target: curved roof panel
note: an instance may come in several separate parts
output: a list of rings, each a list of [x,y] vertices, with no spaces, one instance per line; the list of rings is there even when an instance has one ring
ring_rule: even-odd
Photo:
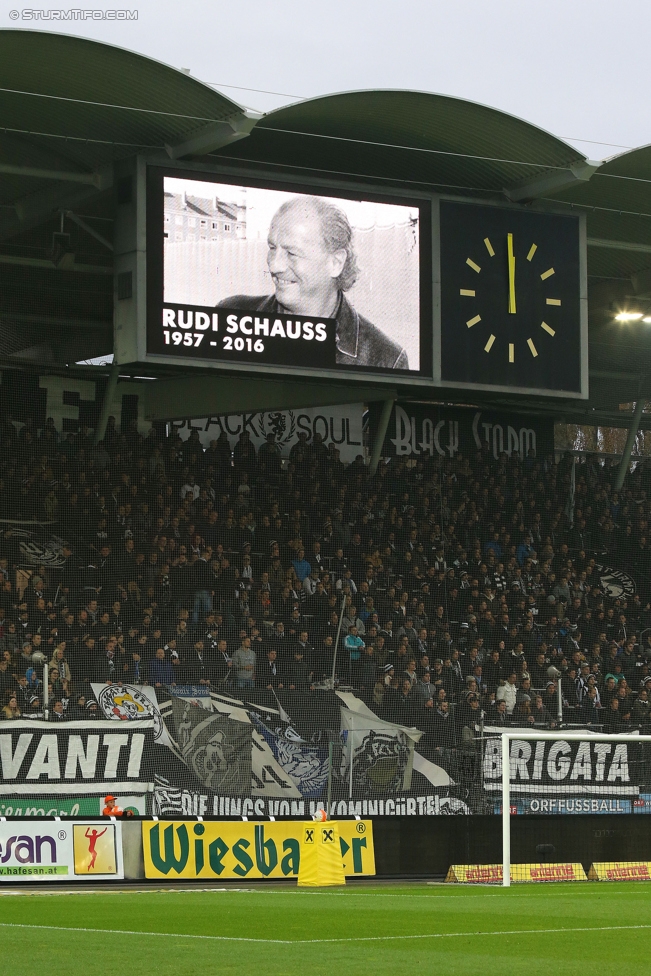
[[[0,155],[0,162],[47,168],[69,170],[75,163],[83,172],[149,146],[162,148],[166,141],[172,141],[212,121],[221,121],[242,113],[239,105],[212,88],[169,66],[121,48],[78,37],[36,31],[0,30],[0,123],[4,130]],[[0,178],[0,197],[11,198],[15,185]],[[30,179],[29,190],[38,186]]]
[[[92,109],[105,105],[160,112],[164,116],[169,113],[212,120],[227,118],[241,111],[241,106],[225,96],[181,71],[152,59],[119,47],[75,36],[46,32],[0,29],[0,85],[3,89],[1,105],[8,93],[32,92],[51,97],[42,101],[51,110],[56,106],[52,99],[70,99],[66,107],[60,107],[63,114],[72,119],[77,111],[86,114],[82,102],[98,103]],[[134,113],[134,118],[147,118],[147,111]],[[115,111],[115,118],[121,117],[121,112]]]
[[[406,184],[422,184],[464,192],[501,192],[504,186],[540,175],[549,168],[564,169],[585,159],[575,148],[531,124],[491,108],[448,96],[415,91],[380,90],[346,92],[298,102],[266,114],[248,139],[219,155],[310,169]]]
[[[555,199],[586,208],[592,236],[643,244],[651,244],[651,146],[645,146],[615,156],[605,161],[589,182],[573,187],[555,195]]]

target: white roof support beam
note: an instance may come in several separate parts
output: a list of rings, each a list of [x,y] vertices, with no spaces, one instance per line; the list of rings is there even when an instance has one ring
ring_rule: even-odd
[[[84,186],[76,187],[51,186],[37,191],[14,202],[14,209],[19,222],[18,230],[26,229],[26,225],[33,220],[38,222],[52,213],[61,209],[68,209],[95,192],[109,189],[113,183],[113,166],[109,165],[96,174],[97,179]],[[5,236],[3,231],[2,222],[0,222],[0,237]]]
[[[506,197],[513,202],[524,202],[552,195],[564,189],[583,183],[588,182],[601,165],[602,162],[586,161],[577,163],[565,169],[557,169],[549,171],[534,179],[530,180],[507,187],[503,191]]]
[[[246,112],[232,119],[212,122],[207,125],[185,135],[182,141],[164,146],[168,154],[172,159],[179,159],[189,156],[205,155],[238,141],[247,137],[262,116],[252,112]]]
[[[0,163],[0,174],[51,180],[91,185],[102,190],[102,183],[105,177],[98,172],[66,171]]]
[[[614,240],[589,237],[587,239],[587,246],[590,247],[645,253],[651,254],[651,245],[632,242]]]
[[[114,251],[113,245],[110,241],[97,231],[84,220],[76,215],[72,210],[63,210],[62,213],[87,233],[112,252]]]
[[[4,264],[36,268],[40,268],[48,270],[56,270],[56,266],[51,260],[15,255],[0,254],[0,265]],[[70,272],[109,275],[113,275],[113,266],[78,264],[73,264],[69,267],[61,269]]]

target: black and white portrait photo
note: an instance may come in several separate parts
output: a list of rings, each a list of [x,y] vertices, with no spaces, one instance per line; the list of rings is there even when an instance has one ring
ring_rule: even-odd
[[[307,317],[336,323],[335,365],[368,369],[415,371],[420,370],[420,318],[419,207],[195,180],[165,176],[164,183],[164,303],[178,306],[223,309],[250,315]]]

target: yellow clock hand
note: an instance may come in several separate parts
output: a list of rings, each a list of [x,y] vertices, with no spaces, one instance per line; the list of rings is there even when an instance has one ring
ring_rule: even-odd
[[[515,257],[513,249],[513,233],[508,233],[507,238],[508,264],[509,290],[509,297],[508,312],[511,314],[516,314],[515,270]]]

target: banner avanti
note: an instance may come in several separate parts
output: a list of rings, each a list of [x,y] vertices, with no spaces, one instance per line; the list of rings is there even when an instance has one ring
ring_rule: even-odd
[[[212,878],[230,879],[257,878],[297,878],[299,874],[301,842],[304,830],[324,826],[315,823],[293,822],[215,822],[176,821],[172,822],[142,822],[145,874],[146,878],[189,879]],[[344,820],[337,822],[343,867],[346,876],[375,875],[375,866],[372,821]]]
[[[108,793],[135,794],[150,792],[153,788],[154,770],[151,758],[155,732],[154,718],[150,717],[130,722],[115,722],[111,720],[52,722],[19,719],[4,723],[0,736],[0,797],[28,797],[74,796],[85,793],[103,796]]]

